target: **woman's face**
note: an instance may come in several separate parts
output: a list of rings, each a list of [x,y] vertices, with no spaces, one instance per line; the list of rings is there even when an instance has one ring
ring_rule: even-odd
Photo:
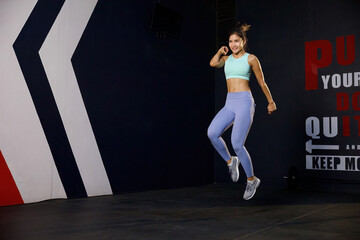
[[[229,39],[229,46],[233,53],[236,54],[240,52],[243,48],[245,43],[241,37],[240,37],[236,34],[232,34]]]

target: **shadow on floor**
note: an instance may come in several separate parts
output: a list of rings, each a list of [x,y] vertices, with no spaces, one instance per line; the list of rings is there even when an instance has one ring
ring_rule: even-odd
[[[198,187],[122,194],[81,199],[61,200],[52,200],[39,203],[6,207],[0,207],[0,239],[109,239],[154,239],[158,240],[167,239],[270,239],[360,239],[360,231],[358,225],[360,221],[360,195],[305,191],[289,191],[285,189],[274,189],[260,186],[254,198],[249,201],[242,200],[242,196],[245,186],[240,184],[217,184]]]

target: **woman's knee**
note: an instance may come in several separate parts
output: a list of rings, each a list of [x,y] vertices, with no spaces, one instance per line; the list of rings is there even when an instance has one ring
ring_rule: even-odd
[[[210,139],[215,139],[219,138],[219,135],[217,130],[210,126],[208,129],[207,134],[209,139],[212,140]]]
[[[244,151],[245,151],[244,142],[242,141],[236,141],[232,140],[232,145],[235,152],[236,153],[238,154]]]

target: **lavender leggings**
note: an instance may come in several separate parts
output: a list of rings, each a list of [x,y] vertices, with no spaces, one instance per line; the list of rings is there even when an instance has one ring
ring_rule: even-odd
[[[224,160],[227,161],[231,158],[231,156],[225,143],[221,136],[233,123],[231,138],[232,145],[235,152],[238,157],[245,172],[248,178],[254,176],[253,168],[251,158],[244,145],[249,131],[252,124],[255,108],[254,100],[250,91],[244,91],[240,92],[236,92],[228,93],[225,105],[217,114],[211,123],[208,129],[208,136],[214,147]]]

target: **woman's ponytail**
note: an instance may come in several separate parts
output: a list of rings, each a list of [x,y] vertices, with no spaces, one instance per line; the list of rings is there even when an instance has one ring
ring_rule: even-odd
[[[250,25],[246,23],[245,23],[241,25],[240,26],[240,22],[238,22],[238,26],[242,32],[243,30],[244,34],[246,32],[250,29],[251,25]]]

